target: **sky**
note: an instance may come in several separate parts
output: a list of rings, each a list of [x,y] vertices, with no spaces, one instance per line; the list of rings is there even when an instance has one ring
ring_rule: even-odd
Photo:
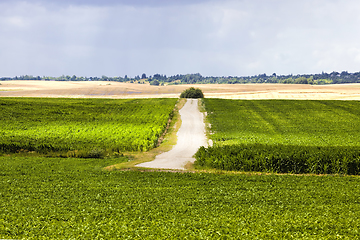
[[[245,76],[275,73],[279,75],[316,73],[337,71],[360,72],[360,4],[359,0],[181,0],[0,0],[0,77],[25,75],[48,76],[74,75],[87,77],[94,76],[127,76],[162,74],[169,76],[178,74],[199,73],[205,76]]]

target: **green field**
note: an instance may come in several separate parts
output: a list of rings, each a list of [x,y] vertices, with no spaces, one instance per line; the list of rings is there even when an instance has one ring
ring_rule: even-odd
[[[208,114],[207,119],[211,125],[210,136],[214,143],[214,147],[202,148],[197,154],[197,165],[232,170],[283,172],[306,173],[327,173],[360,174],[360,101],[307,101],[285,100],[238,100],[204,99],[204,106]]]
[[[95,157],[104,152],[143,151],[153,148],[157,143],[159,137],[165,129],[174,108],[177,99],[130,99],[122,100],[100,99],[63,99],[41,98],[0,98],[0,153],[10,153],[22,151],[34,151],[42,153],[63,151],[69,156],[84,156]]]
[[[327,175],[323,176],[297,175],[211,173],[116,171],[106,171],[104,167],[130,160],[120,154],[115,158],[95,158],[99,152],[148,150],[154,146],[172,114],[176,99],[135,99],[129,100],[83,99],[0,98],[0,154],[19,152],[25,155],[0,156],[0,239],[360,239],[360,178],[356,176]],[[360,166],[359,148],[360,112],[358,102],[316,101],[239,101],[204,99],[209,121],[212,125],[214,147],[200,149],[197,154],[203,157],[206,166],[232,170],[274,172],[292,172],[297,173],[296,169],[304,170],[307,164],[316,164],[315,173],[337,173],[356,174]],[[42,157],[41,153],[64,152],[66,157]],[[40,153],[36,157],[31,155],[33,151]]]
[[[117,163],[122,159],[97,159],[0,157],[0,238],[12,239],[185,239],[358,239],[360,235],[359,227],[360,223],[360,181],[358,177],[272,175],[240,175],[222,174],[117,171],[111,172],[100,170],[105,166]]]

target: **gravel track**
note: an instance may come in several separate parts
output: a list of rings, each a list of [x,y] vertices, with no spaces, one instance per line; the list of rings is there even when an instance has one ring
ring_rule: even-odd
[[[193,163],[196,159],[192,157],[194,155],[200,146],[207,146],[207,139],[205,133],[205,125],[203,119],[203,114],[199,111],[198,104],[198,99],[188,99],[184,106],[179,112],[182,120],[182,124],[180,128],[177,133],[177,144],[169,151],[156,156],[155,160],[148,162],[142,163],[135,166],[138,167],[154,168],[169,169],[176,169],[185,170],[184,166],[189,162]]]

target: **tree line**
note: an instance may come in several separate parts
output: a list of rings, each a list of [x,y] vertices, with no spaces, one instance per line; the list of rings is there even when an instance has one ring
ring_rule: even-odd
[[[143,84],[148,82],[152,85],[166,85],[189,84],[235,84],[258,83],[272,83],[295,84],[312,84],[316,85],[350,83],[360,83],[360,72],[350,73],[346,71],[340,73],[334,71],[330,73],[323,72],[319,74],[299,74],[295,75],[291,74],[287,75],[278,75],[274,72],[272,75],[262,74],[250,76],[203,76],[199,73],[191,74],[179,74],[167,77],[166,75],[158,74],[148,76],[144,73],[133,77],[129,77],[126,75],[123,77],[109,77],[104,75],[101,77],[79,77],[75,75],[71,76],[67,75],[63,75],[59,77],[37,76],[27,75],[11,77],[4,77],[0,78],[1,81],[12,80],[34,80],[57,81],[105,81],[126,82]]]

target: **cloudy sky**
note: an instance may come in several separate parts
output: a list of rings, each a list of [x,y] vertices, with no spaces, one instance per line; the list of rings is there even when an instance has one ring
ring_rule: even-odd
[[[156,73],[171,75],[193,73],[200,73],[204,76],[244,76],[260,74],[297,74],[342,71],[356,72],[360,70],[360,1],[355,0],[172,0],[0,0],[0,76],[32,75],[49,76],[71,75],[82,76],[134,76],[143,74],[152,75]]]

